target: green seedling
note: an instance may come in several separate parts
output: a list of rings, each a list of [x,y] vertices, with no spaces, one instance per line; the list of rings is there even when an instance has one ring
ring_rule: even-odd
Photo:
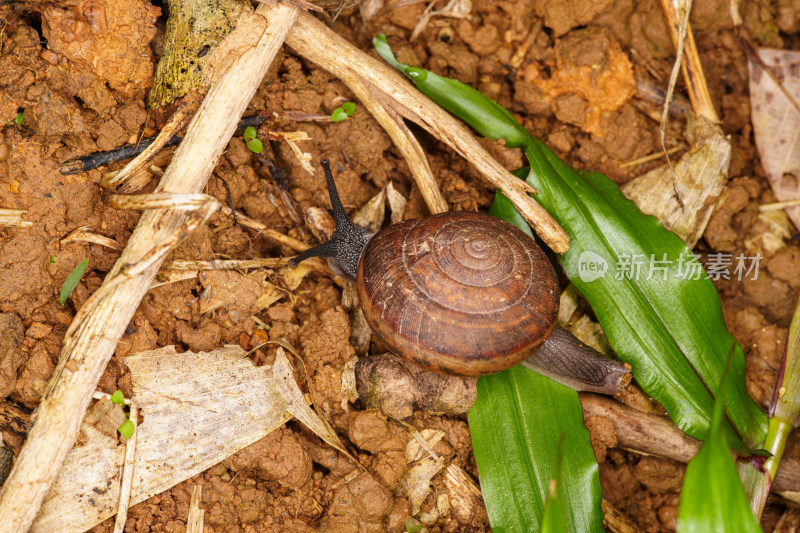
[[[333,111],[330,118],[332,122],[340,122],[353,115],[355,111],[355,104],[352,102],[345,102],[343,105]]]
[[[77,265],[67,278],[61,288],[58,300],[59,304],[63,306],[77,285],[88,267],[89,259],[87,258]]]
[[[112,404],[119,405],[125,404],[124,403],[124,396],[121,390],[116,390],[111,396],[111,400]]]
[[[9,124],[9,125],[14,124],[18,125],[22,125],[24,120],[24,111],[19,111],[15,118]]]
[[[135,427],[132,421],[126,418],[125,422],[120,426],[117,430],[121,435],[127,439],[130,439],[134,433]]]
[[[246,145],[252,152],[257,153],[263,153],[263,144],[261,140],[257,138],[257,132],[255,127],[249,126],[251,127],[247,127],[244,133],[244,138]]]

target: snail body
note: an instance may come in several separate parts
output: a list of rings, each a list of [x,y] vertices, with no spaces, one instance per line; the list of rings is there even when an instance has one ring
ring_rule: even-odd
[[[507,222],[485,214],[469,212],[449,212],[391,225],[375,234],[368,233],[348,219],[339,198],[327,160],[322,162],[337,228],[330,240],[290,259],[290,267],[313,255],[327,257],[334,267],[356,284],[362,309],[370,327],[393,353],[427,370],[443,374],[463,376],[477,376],[503,371],[527,359],[530,367],[561,382],[583,381],[587,374],[591,383],[579,390],[598,390],[628,371],[622,365],[605,359],[556,325],[559,299],[558,281],[550,261],[533,239]],[[573,354],[596,362],[587,368],[572,369]],[[565,380],[554,377],[566,372]]]

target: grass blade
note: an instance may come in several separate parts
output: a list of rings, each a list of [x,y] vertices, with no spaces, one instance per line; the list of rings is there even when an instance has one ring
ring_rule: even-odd
[[[725,389],[724,376],[715,401],[712,420],[706,441],[696,455],[687,465],[682,488],[677,529],[678,533],[735,532],[761,532],[761,527],[751,511],[745,491],[740,480],[723,431],[723,416]]]
[[[58,300],[59,304],[63,306],[73,291],[84,274],[88,266],[89,260],[88,258],[80,262],[69,275],[63,284],[61,288]]]

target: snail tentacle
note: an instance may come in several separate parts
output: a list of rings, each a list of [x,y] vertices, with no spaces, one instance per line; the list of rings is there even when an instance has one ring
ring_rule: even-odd
[[[307,250],[290,260],[290,266],[295,267],[302,261],[311,257],[327,257],[334,266],[352,281],[355,281],[360,258],[365,246],[372,235],[349,219],[340,200],[328,159],[320,161],[325,175],[336,228],[329,241]]]

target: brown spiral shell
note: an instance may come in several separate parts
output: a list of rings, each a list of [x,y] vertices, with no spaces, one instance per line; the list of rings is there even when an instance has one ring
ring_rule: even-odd
[[[392,351],[430,371],[465,376],[484,375],[507,369],[529,356],[548,336],[555,325],[558,307],[558,284],[552,265],[533,239],[511,225],[494,217],[478,213],[451,212],[393,225],[380,232],[367,243],[359,263],[357,285],[362,307],[369,325]]]

